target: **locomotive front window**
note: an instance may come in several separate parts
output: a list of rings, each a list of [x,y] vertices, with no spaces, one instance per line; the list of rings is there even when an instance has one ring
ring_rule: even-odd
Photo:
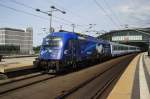
[[[62,41],[60,37],[47,37],[43,43],[43,45],[50,47],[58,47],[62,46]]]

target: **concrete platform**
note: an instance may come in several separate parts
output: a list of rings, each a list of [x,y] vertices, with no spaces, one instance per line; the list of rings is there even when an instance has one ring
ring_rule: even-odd
[[[37,57],[39,55],[36,54],[34,55],[15,55],[7,56],[3,56],[3,59],[14,58],[18,58],[31,57]]]
[[[142,53],[138,55],[133,59],[133,60],[128,66],[121,77],[120,78],[117,82],[116,84],[108,96],[107,99],[150,99],[150,57],[147,56],[147,53]]]
[[[33,68],[33,61],[34,61],[36,57],[23,57],[21,58],[17,58],[3,59],[1,63],[0,61],[0,73],[3,73],[15,71],[25,69]]]

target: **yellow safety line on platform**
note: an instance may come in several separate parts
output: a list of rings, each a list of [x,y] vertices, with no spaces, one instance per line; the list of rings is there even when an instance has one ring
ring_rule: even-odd
[[[134,81],[135,72],[136,68],[140,55],[140,54],[136,56],[130,63],[120,78],[113,89],[108,96],[107,99],[131,99],[132,93],[132,89]]]

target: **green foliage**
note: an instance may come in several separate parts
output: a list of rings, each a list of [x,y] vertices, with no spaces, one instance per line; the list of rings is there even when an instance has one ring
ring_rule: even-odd
[[[35,46],[37,47],[33,47],[33,51],[34,49],[35,54],[39,53],[40,49],[41,46]]]

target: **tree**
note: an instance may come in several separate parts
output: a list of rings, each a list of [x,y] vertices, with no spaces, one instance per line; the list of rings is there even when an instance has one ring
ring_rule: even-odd
[[[35,54],[39,53],[40,49],[41,46],[35,46],[37,47],[33,47],[33,51],[34,49]]]

